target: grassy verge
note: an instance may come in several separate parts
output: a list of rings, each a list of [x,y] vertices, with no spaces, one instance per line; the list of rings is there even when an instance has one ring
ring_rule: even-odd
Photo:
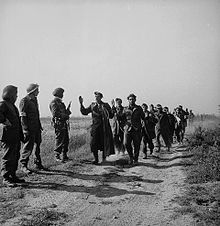
[[[186,191],[182,197],[178,197],[177,200],[181,207],[177,212],[181,214],[191,214],[196,217],[198,221],[206,225],[220,225],[220,128],[210,129],[205,129],[201,127],[197,127],[192,135],[188,139],[190,152],[194,155],[190,160],[193,165],[189,167],[185,168],[186,172]]]

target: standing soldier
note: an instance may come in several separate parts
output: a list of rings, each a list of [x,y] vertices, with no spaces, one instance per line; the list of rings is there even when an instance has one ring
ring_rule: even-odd
[[[40,154],[40,145],[42,140],[41,137],[41,131],[43,130],[41,124],[40,120],[38,102],[37,97],[39,93],[39,85],[37,84],[30,84],[27,89],[27,96],[26,96],[22,99],[21,100],[19,105],[21,118],[21,122],[24,134],[24,144],[22,152],[20,161],[21,163],[21,169],[24,173],[28,174],[32,172],[27,168],[29,160],[29,159],[32,152],[35,144],[36,144],[34,162],[35,165],[38,170],[44,169],[41,159]]]
[[[136,100],[136,96],[133,94],[131,94],[127,97],[129,104],[128,106],[124,108],[124,116],[126,120],[126,122],[124,128],[124,144],[130,158],[129,164],[132,165],[137,165],[138,163],[138,159],[140,150],[140,146],[142,137],[142,121],[140,120],[144,120],[145,116],[141,106],[135,104]],[[132,145],[132,141],[133,143],[133,148]],[[134,151],[133,149],[134,146]]]
[[[177,139],[177,140],[179,143],[179,144],[183,143],[184,136],[185,132],[185,111],[182,110],[181,106],[179,106],[178,108],[177,106],[175,113],[176,121],[175,132]]]
[[[56,138],[56,147],[54,151],[55,153],[55,157],[57,161],[65,162],[69,159],[67,155],[69,142],[69,127],[68,129],[69,122],[68,124],[69,117],[71,113],[70,109],[71,101],[67,108],[66,107],[64,103],[62,101],[64,90],[65,89],[60,88],[56,88],[52,93],[55,97],[51,102],[49,106],[50,110],[52,114],[52,123],[54,127],[55,131]],[[62,160],[60,156],[60,155],[62,152]]]
[[[156,114],[155,114],[158,121],[156,125],[155,132],[156,130],[156,138],[158,149],[156,152],[160,152],[161,148],[160,137],[162,136],[163,139],[168,151],[170,151],[171,143],[170,134],[170,130],[169,119],[167,115],[163,110],[162,106],[159,104],[158,103],[156,107],[157,111]]]
[[[120,154],[120,152],[124,153],[125,150],[123,142],[124,134],[123,128],[124,128],[125,121],[123,118],[123,112],[124,108],[122,105],[122,100],[119,98],[117,98],[115,99],[116,103],[116,107],[114,106],[115,104],[114,100],[112,100],[113,109],[114,113],[113,124],[113,136],[115,147],[118,151]]]
[[[106,157],[110,155],[115,153],[114,150],[113,136],[109,120],[111,117],[112,119],[114,115],[112,110],[109,104],[102,101],[103,95],[102,93],[98,92],[94,92],[96,101],[92,103],[89,107],[85,108],[83,105],[83,99],[80,95],[79,100],[80,106],[80,110],[83,115],[88,115],[90,112],[92,115],[92,119],[91,138],[90,144],[91,150],[94,156],[94,160],[93,164],[97,165],[99,161],[98,154],[98,150],[102,151],[102,157],[103,163],[106,159]]]
[[[21,140],[23,142],[23,134],[20,121],[18,109],[14,104],[17,98],[17,87],[11,85],[7,85],[3,90],[2,99],[4,100],[0,102],[0,121],[3,125],[3,132],[1,140],[2,142],[2,149],[3,153],[2,158],[2,164],[1,173],[3,177],[3,185],[10,187],[16,187],[17,183],[22,183],[26,182],[22,179],[19,179],[16,175],[16,171],[18,167],[18,163],[20,155]]]
[[[142,105],[143,112],[144,110],[145,118],[143,122],[142,134],[143,136],[143,147],[144,159],[147,159],[147,143],[150,150],[150,155],[152,155],[154,147],[153,140],[156,137],[155,132],[155,126],[157,122],[157,120],[152,112],[148,111],[148,105],[144,103]]]

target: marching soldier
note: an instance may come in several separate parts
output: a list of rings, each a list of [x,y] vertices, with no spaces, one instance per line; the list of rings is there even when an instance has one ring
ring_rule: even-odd
[[[163,110],[162,106],[159,104],[158,103],[156,107],[157,111],[156,114],[155,114],[158,121],[155,128],[156,134],[156,139],[158,148],[156,152],[160,152],[161,148],[160,136],[161,138],[161,135],[163,139],[168,151],[170,151],[171,144],[170,133],[171,135],[170,130],[169,119],[167,115]]]
[[[149,111],[148,110],[148,105],[144,103],[142,105],[143,112],[144,110],[145,118],[143,122],[142,134],[143,136],[143,150],[142,150],[144,154],[144,159],[147,159],[147,143],[150,150],[150,155],[152,155],[154,147],[153,140],[156,137],[155,132],[155,126],[157,122],[157,120],[153,113]]]
[[[173,142],[173,138],[175,130],[176,120],[175,116],[171,113],[170,114],[169,109],[168,107],[164,107],[163,110],[167,115],[169,120],[170,132],[170,139],[172,144]]]
[[[140,120],[144,120],[145,116],[141,106],[137,105],[136,104],[136,96],[133,94],[131,94],[127,97],[129,104],[128,106],[124,108],[124,115],[126,122],[125,121],[124,132],[124,144],[130,158],[129,164],[132,165],[137,165],[138,163],[138,159],[140,150],[140,146],[142,137],[142,121]],[[132,145],[132,141],[133,143],[133,148]],[[134,151],[133,149],[134,146]]]
[[[2,164],[1,173],[3,177],[3,185],[10,187],[16,187],[18,183],[23,183],[26,181],[23,179],[19,179],[16,175],[16,171],[18,167],[18,163],[20,155],[21,140],[23,142],[23,135],[18,109],[14,104],[17,98],[17,87],[11,85],[7,85],[3,90],[2,99],[4,100],[0,102],[0,121],[3,125],[3,132],[1,140],[2,142],[2,149],[3,153],[2,158]]]
[[[113,99],[112,102],[114,114],[113,121],[113,137],[115,146],[119,153],[122,152],[123,154],[125,150],[123,142],[124,134],[123,128],[125,123],[125,121],[123,118],[123,112],[124,108],[122,105],[122,101],[120,98],[116,98],[115,101]],[[115,103],[116,101],[116,105],[115,107]]]
[[[80,106],[80,110],[83,115],[88,115],[90,112],[92,115],[92,120],[91,135],[91,139],[90,144],[91,150],[94,156],[94,160],[93,164],[97,165],[99,162],[98,154],[98,150],[102,151],[102,159],[104,163],[105,161],[107,156],[108,156],[115,153],[114,148],[113,137],[111,128],[109,120],[111,117],[112,119],[114,115],[112,110],[109,104],[102,101],[103,95],[102,93],[98,92],[94,92],[95,96],[95,102],[91,103],[90,107],[85,108],[83,104],[83,99],[80,95],[79,100]]]
[[[29,160],[29,159],[32,152],[35,144],[36,144],[34,162],[35,165],[37,170],[45,169],[42,164],[41,158],[40,155],[40,145],[42,140],[41,135],[41,133],[43,129],[41,125],[39,111],[38,102],[37,97],[39,93],[39,85],[37,84],[30,84],[27,89],[27,96],[24,97],[20,102],[19,106],[20,110],[21,122],[23,130],[24,136],[24,144],[22,152],[20,161],[21,165],[21,169],[24,173],[28,174],[32,172],[27,168]]]
[[[56,138],[56,147],[54,151],[55,153],[55,157],[57,161],[65,162],[69,159],[67,155],[69,142],[69,117],[71,113],[70,109],[71,103],[71,101],[67,108],[66,107],[62,100],[64,91],[64,89],[60,88],[56,88],[52,93],[55,98],[52,100],[49,106],[50,110],[52,114],[52,123],[54,127],[55,131]],[[61,152],[62,154],[62,159],[61,156]]]

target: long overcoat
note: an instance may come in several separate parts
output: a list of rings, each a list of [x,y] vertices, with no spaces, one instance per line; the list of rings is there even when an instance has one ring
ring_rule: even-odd
[[[104,151],[104,156],[108,156],[115,153],[114,148],[113,138],[112,131],[110,124],[109,119],[113,118],[114,115],[112,110],[109,104],[104,102],[102,102],[99,104],[93,102],[90,106],[86,108],[85,108],[82,104],[80,110],[83,115],[88,115],[90,112],[92,115],[91,138],[91,143],[96,144],[97,147],[100,147],[100,143],[99,145],[100,140],[95,136],[94,135],[100,128],[101,126],[101,130],[103,133],[104,143],[103,147],[100,148],[101,151]]]

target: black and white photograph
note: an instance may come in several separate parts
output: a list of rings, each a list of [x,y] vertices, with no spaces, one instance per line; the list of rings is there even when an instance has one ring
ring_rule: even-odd
[[[0,0],[0,226],[47,226],[52,225],[83,226],[220,226],[220,0]]]

